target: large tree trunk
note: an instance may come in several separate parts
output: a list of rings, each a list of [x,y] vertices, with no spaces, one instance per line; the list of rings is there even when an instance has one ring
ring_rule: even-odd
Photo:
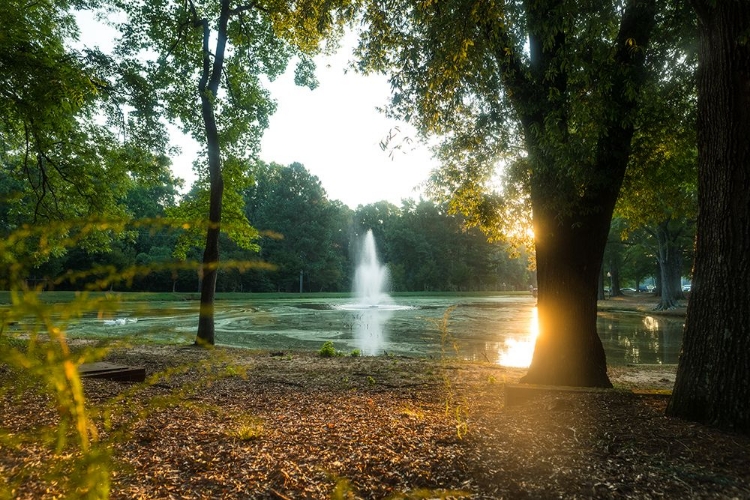
[[[750,434],[750,270],[750,140],[750,45],[746,42],[750,28],[750,3],[743,1],[712,2],[695,0],[693,4],[699,16],[700,38],[698,81],[699,207],[694,275],[675,387],[667,410],[668,414]]]
[[[539,209],[535,214],[535,231],[538,290],[538,306],[539,334],[537,338],[532,363],[527,374],[522,381],[528,383],[559,385],[612,387],[607,375],[606,356],[596,328],[597,312],[597,285],[609,224],[605,215],[588,218],[585,224],[573,224],[569,221],[561,221],[552,213],[545,214]]]
[[[205,129],[210,185],[209,223],[202,265],[201,296],[198,328],[196,340],[196,345],[213,345],[215,341],[214,304],[219,258],[219,239],[224,185],[222,171],[220,143],[213,102],[217,94],[222,75],[227,37],[227,25],[230,13],[228,0],[222,0],[216,46],[212,65],[211,63],[209,45],[211,32],[207,20],[201,20],[197,25],[203,29],[203,66],[201,79],[198,86],[201,101],[202,113]]]
[[[533,166],[530,184],[537,262],[539,332],[531,365],[522,382],[539,384],[612,387],[607,375],[606,357],[596,329],[597,307],[597,283],[615,204],[629,159],[634,117],[637,110],[637,100],[634,96],[645,80],[644,53],[654,26],[655,4],[653,0],[628,2],[621,21],[614,58],[618,71],[612,78],[609,99],[612,110],[604,124],[606,132],[599,138],[593,163],[587,175],[585,190],[581,190],[579,180],[569,176],[551,147],[535,139],[550,115],[556,117],[560,140],[564,142],[567,124],[554,99],[547,103],[548,107],[529,107],[534,111],[522,118],[530,162]],[[543,72],[551,62],[543,40],[530,36],[530,54],[533,70]],[[549,81],[547,75],[537,81],[544,82],[545,96],[565,91],[564,72],[560,72],[554,80]],[[561,32],[556,39],[562,51],[565,35]],[[531,9],[530,14],[545,16],[543,10]],[[632,50],[633,43],[642,49]]]

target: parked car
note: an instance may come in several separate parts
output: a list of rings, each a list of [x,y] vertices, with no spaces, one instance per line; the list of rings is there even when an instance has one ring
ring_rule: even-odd
[[[687,285],[683,285],[682,287],[682,291],[685,292],[690,292],[691,290],[691,285],[689,284]]]

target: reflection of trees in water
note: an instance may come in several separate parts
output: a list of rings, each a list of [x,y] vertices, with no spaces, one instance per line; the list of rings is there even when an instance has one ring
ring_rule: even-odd
[[[598,319],[598,331],[608,353],[608,361],[615,364],[625,363],[644,364],[676,364],[678,359],[682,341],[682,332],[684,323],[682,319],[648,316],[644,317],[634,316],[630,318],[624,318],[618,315],[601,315]]]

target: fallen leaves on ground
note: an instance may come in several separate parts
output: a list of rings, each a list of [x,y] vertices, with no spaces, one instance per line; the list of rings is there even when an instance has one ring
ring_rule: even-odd
[[[658,392],[635,395],[627,391],[546,393],[515,406],[504,405],[505,384],[516,382],[522,372],[486,364],[397,357],[320,358],[309,352],[278,356],[233,349],[206,350],[169,346],[115,350],[107,360],[147,368],[148,373],[171,372],[171,376],[150,379],[149,385],[85,379],[87,397],[101,441],[111,443],[113,462],[111,498],[297,498],[324,499],[336,494],[341,498],[604,498],[750,498],[750,439],[663,416],[667,399]],[[14,482],[16,498],[55,498],[60,487],[36,469],[53,457],[48,448],[32,441],[0,449],[0,474]],[[3,427],[11,433],[54,428],[57,415],[46,396],[26,393],[19,397],[7,395],[0,400]],[[662,368],[650,379],[668,385],[675,374]],[[634,369],[612,371],[632,387]]]

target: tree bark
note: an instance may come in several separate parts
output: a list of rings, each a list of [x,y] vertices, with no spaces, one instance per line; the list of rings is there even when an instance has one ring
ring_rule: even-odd
[[[693,5],[698,13],[700,34],[698,85],[699,208],[694,275],[675,387],[667,410],[667,414],[750,434],[750,289],[750,140],[750,46],[747,41],[750,30],[750,3],[743,1],[714,2],[694,0]]]
[[[685,298],[682,287],[683,254],[685,250],[680,244],[672,244],[669,248],[670,253],[669,258],[668,274],[667,278],[671,282],[672,298],[675,301],[684,300]]]
[[[679,241],[683,229],[670,227],[672,219],[668,218],[648,232],[657,240],[657,257],[659,276],[658,283],[660,283],[659,289],[660,301],[654,309],[659,310],[670,310],[679,306],[678,301],[685,298],[681,288],[682,269],[684,248]]]
[[[621,296],[623,295],[620,284],[620,269],[618,263],[613,259],[609,261],[610,285],[611,289],[610,291],[612,297]]]
[[[572,224],[567,221],[560,222],[553,213],[543,214],[535,210],[535,230],[538,291],[538,310],[539,330],[532,362],[527,375],[521,380],[526,383],[556,385],[612,387],[607,375],[606,356],[596,328],[597,312],[597,285],[600,273],[600,265],[609,227],[604,214],[580,224]]]
[[[198,329],[195,344],[200,345],[215,345],[214,305],[219,259],[219,241],[224,183],[222,173],[221,150],[217,123],[214,112],[214,100],[217,95],[224,64],[224,57],[227,40],[227,26],[230,13],[229,0],[222,0],[216,46],[212,64],[209,44],[211,32],[207,20],[202,20],[196,23],[203,31],[203,67],[198,89],[200,95],[202,115],[205,127],[210,186],[209,221],[202,264],[201,295]]]

